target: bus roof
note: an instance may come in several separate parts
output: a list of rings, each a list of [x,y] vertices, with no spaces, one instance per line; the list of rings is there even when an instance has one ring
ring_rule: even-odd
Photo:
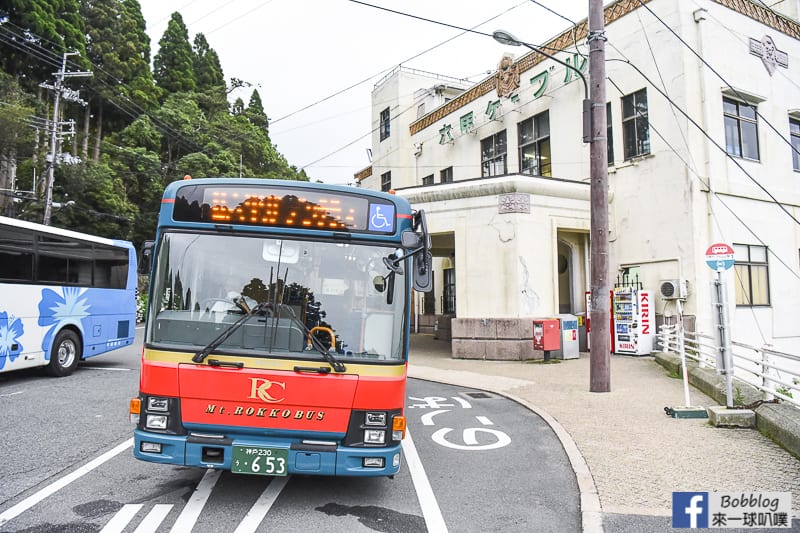
[[[60,228],[12,218],[0,216],[0,226],[5,226],[26,229],[34,231],[72,239],[87,241],[96,243],[129,248],[134,248],[131,242],[124,240],[111,239]]]

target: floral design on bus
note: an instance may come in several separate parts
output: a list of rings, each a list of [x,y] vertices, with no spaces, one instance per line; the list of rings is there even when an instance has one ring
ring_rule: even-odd
[[[39,304],[39,325],[44,327],[51,326],[43,338],[42,348],[49,360],[54,335],[65,325],[70,324],[79,325],[82,331],[84,330],[82,321],[89,316],[90,305],[86,294],[87,290],[75,287],[62,287],[62,294],[48,288],[42,289],[42,298]]]
[[[0,370],[4,367],[7,357],[9,362],[13,362],[22,351],[23,347],[19,340],[24,333],[24,329],[22,321],[18,318],[8,316],[7,312],[0,312]]]

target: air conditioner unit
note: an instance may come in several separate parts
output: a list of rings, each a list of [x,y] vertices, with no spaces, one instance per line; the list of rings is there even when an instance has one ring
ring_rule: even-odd
[[[670,279],[660,281],[660,294],[663,299],[670,300],[680,299],[683,300],[687,298],[688,294],[688,282],[684,279]]]

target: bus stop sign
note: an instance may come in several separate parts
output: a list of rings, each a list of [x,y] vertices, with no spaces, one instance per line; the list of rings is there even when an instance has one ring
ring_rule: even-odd
[[[734,251],[732,247],[724,243],[717,243],[710,245],[706,252],[706,262],[711,269],[717,271],[721,271],[726,270],[732,267],[734,263]]]

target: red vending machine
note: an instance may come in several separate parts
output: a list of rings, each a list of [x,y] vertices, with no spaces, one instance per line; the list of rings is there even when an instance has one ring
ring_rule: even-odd
[[[650,291],[639,289],[629,286],[615,288],[612,293],[612,307],[611,311],[613,324],[612,333],[613,352],[618,354],[633,355],[650,355],[653,348],[655,332],[654,312]]]

